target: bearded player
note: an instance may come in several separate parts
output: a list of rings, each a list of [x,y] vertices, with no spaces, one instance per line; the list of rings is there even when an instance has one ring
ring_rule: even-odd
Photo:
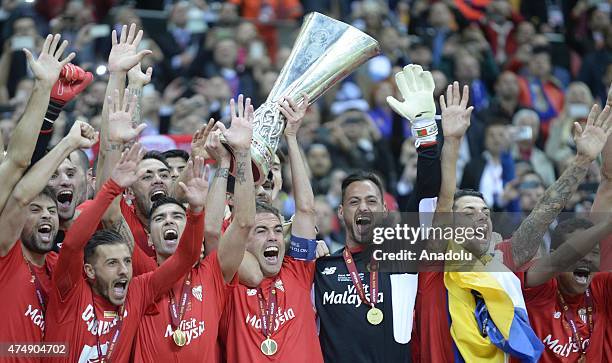
[[[28,342],[32,343],[41,342],[45,331],[45,313],[48,303],[48,295],[51,283],[51,273],[57,260],[57,255],[51,251],[59,226],[59,215],[54,193],[45,187],[46,182],[65,157],[78,148],[89,148],[96,142],[96,134],[91,126],[77,121],[64,139],[26,173],[13,190],[7,204],[0,217],[0,277],[3,282],[0,288],[1,295],[7,297],[3,306],[3,328],[0,332],[0,341],[4,342],[21,343]],[[38,357],[14,357],[20,361],[39,361]]]
[[[217,337],[219,322],[229,294],[229,284],[234,277],[243,258],[247,240],[255,218],[255,200],[253,192],[253,181],[250,152],[252,133],[253,108],[248,98],[243,105],[243,95],[239,95],[236,115],[234,100],[229,101],[232,116],[231,127],[223,131],[223,135],[233,150],[236,158],[237,174],[234,193],[235,203],[233,220],[221,238],[218,249],[208,255],[194,266],[191,270],[157,301],[155,311],[146,314],[139,328],[132,357],[135,362],[169,361],[176,359],[183,361],[200,361],[213,362],[218,361],[217,349]],[[154,202],[150,214],[150,237],[155,247],[157,262],[161,267],[168,258],[174,254],[185,227],[186,218],[183,206],[175,199],[163,197]],[[207,185],[201,189],[207,189]]]

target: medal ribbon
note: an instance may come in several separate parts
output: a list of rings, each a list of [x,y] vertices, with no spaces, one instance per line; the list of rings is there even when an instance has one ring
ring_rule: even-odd
[[[42,285],[40,281],[34,272],[29,261],[26,260],[26,263],[31,274],[34,282],[37,297],[41,306],[43,313],[43,315],[46,310],[46,307],[47,295],[42,287]],[[50,274],[47,268],[47,272],[50,276]]]
[[[573,311],[569,307],[566,303],[560,291],[557,291],[559,300],[561,305],[564,312],[564,317],[566,321],[571,329],[574,340],[579,344],[579,348],[582,356],[584,357],[589,346],[583,347],[583,337],[581,337],[576,325]],[[593,330],[593,303],[591,293],[589,287],[585,292],[585,298],[587,306],[587,322],[589,333],[588,339],[590,338]]]
[[[186,277],[184,281],[182,290],[179,310],[178,314],[176,304],[174,298],[174,294],[172,288],[170,291],[170,295],[169,308],[171,319],[171,323],[174,330],[178,329],[183,318],[186,308],[188,300],[190,284],[191,284],[191,270]]]
[[[354,286],[357,291],[362,303],[369,305],[373,308],[377,302],[378,286],[378,272],[374,270],[370,272],[370,300],[368,300],[366,296],[364,287],[359,276],[354,260],[351,253],[348,248],[345,248],[343,252],[343,256],[352,281]]]
[[[265,297],[264,299],[262,288],[258,288],[257,293],[261,317],[262,327],[262,332],[265,337],[269,338],[273,335],[275,326],[274,322],[275,320],[275,315],[277,304],[277,300],[276,289],[275,285],[278,280],[271,284],[269,298],[267,309],[265,305],[266,303]]]
[[[111,342],[107,351],[107,355],[103,355],[100,343],[100,339],[99,332],[100,322],[97,317],[94,300],[93,293],[92,289],[92,305],[95,318],[97,322],[96,333],[95,332],[98,354],[101,363],[109,362],[113,351],[116,345],[118,339],[123,321],[123,318],[125,310],[125,306],[124,304],[119,307],[118,312],[117,323],[115,327],[115,331]]]

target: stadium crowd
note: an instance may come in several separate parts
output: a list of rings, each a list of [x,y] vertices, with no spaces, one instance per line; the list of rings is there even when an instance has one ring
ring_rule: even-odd
[[[0,242],[1,350],[16,344],[67,343],[67,355],[42,357],[1,351],[0,361],[126,362],[209,361],[249,362],[607,362],[612,359],[612,259],[606,238],[612,231],[612,61],[611,2],[594,0],[363,1],[323,0],[138,1],[128,4],[111,1],[3,0],[0,10],[2,52],[0,58]],[[382,51],[308,107],[308,100],[281,99],[277,107],[287,120],[282,142],[263,185],[255,186],[251,162],[254,110],[264,103],[289,55],[304,16],[315,10],[352,25],[378,40]],[[448,223],[446,211],[466,214],[470,225],[485,227],[486,238],[459,245],[453,241],[426,241],[427,251],[466,250],[476,259],[468,268],[395,273],[371,269],[367,247],[377,211],[420,212],[427,203],[438,224]],[[592,213],[588,218],[562,217],[561,212]]]

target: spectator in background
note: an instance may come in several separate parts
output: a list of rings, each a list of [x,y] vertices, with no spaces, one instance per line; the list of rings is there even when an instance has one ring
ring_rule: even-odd
[[[338,241],[342,241],[342,236],[334,230],[333,226],[339,226],[334,212],[324,196],[319,195],[315,197],[314,204],[316,219],[317,234],[316,239],[325,241],[331,254],[345,246]]]
[[[231,3],[240,6],[240,15],[244,18],[253,21],[256,25],[260,35],[267,46],[270,59],[275,59],[277,50],[279,46],[278,39],[278,30],[277,25],[287,25],[293,22],[302,15],[302,6],[298,0],[230,0]]]
[[[550,123],[560,112],[564,101],[564,95],[562,87],[556,79],[552,75],[551,59],[548,48],[542,47],[535,47],[532,52],[532,58],[528,65],[527,75],[519,78],[520,95],[519,98],[522,106],[534,109],[537,113],[541,122],[540,127],[544,141],[547,137]],[[547,183],[553,181],[545,179]]]
[[[311,174],[311,184],[315,195],[328,193],[330,184],[330,177],[329,173],[332,166],[331,158],[327,147],[323,144],[311,144],[306,153],[306,158]]]
[[[427,46],[431,49],[432,57],[432,66],[435,68],[440,65],[444,51],[445,44],[447,40],[457,29],[457,25],[451,11],[446,3],[442,2],[435,2],[429,9],[429,13],[427,18],[429,27],[423,30],[421,37],[423,37]]]
[[[398,128],[394,126],[394,113],[386,101],[387,96],[395,96],[395,88],[393,84],[390,80],[385,80],[374,85],[372,91],[369,104],[373,107],[367,112],[378,129],[383,139],[388,140],[392,138],[394,134],[397,135]],[[409,120],[401,119],[402,127],[400,128],[402,137],[404,139],[410,136],[410,125],[408,121]]]
[[[399,169],[401,173],[398,180],[396,189],[397,193],[397,201],[399,206],[399,210],[405,211],[407,209],[410,198],[414,189],[414,185],[416,181],[417,163],[418,156],[414,142],[414,138],[407,138],[403,143],[399,160]]]
[[[491,121],[485,126],[484,135],[485,150],[480,156],[473,156],[469,163],[465,167],[460,185],[460,189],[465,189],[480,190],[487,205],[495,211],[503,210],[511,201],[503,199],[505,185],[514,179],[515,175],[513,158],[508,151],[509,147],[507,133],[508,133],[507,126],[503,121]]]
[[[456,79],[461,84],[470,86],[470,100],[476,112],[487,107],[489,103],[489,93],[485,84],[481,78],[481,71],[480,64],[477,58],[467,52],[463,51],[457,53],[454,60],[454,74]]]
[[[498,77],[494,87],[495,95],[491,100],[489,107],[486,108],[477,113],[477,119],[483,122],[486,122],[491,119],[505,120],[510,125],[512,118],[519,108],[519,88],[518,77],[513,73],[508,71],[504,71]]]
[[[539,135],[540,126],[540,120],[538,115],[534,110],[525,109],[517,112],[512,121],[513,125],[518,127],[527,126],[531,128],[531,138],[520,140],[515,143],[512,147],[512,155],[515,160],[522,160],[529,161],[534,171],[541,177],[543,182],[546,187],[550,186],[555,180],[555,173],[553,165],[542,150],[535,145]]]
[[[166,59],[164,66],[168,78],[165,83],[178,76],[186,75],[189,68],[198,53],[202,39],[201,34],[193,32],[191,27],[188,26],[189,12],[192,6],[188,1],[179,1],[172,6],[167,24],[167,29],[154,37]]]
[[[513,11],[512,6],[508,0],[493,0],[488,5],[486,9],[486,14],[483,26],[484,33],[490,45],[496,61],[498,64],[502,64],[516,51],[517,45],[515,38],[515,34],[517,26],[522,19],[520,15]]]
[[[592,94],[597,98],[597,103],[604,104],[607,97],[607,93],[610,82],[605,79],[609,67],[612,63],[612,25],[608,25],[605,30],[605,44],[600,48],[590,52],[584,57],[580,71],[577,77],[579,80],[587,84]]]
[[[574,122],[579,122],[583,127],[586,122],[587,117],[594,100],[589,88],[583,82],[572,82],[568,88],[563,109],[558,117],[552,122],[549,137],[546,142],[545,149],[546,155],[555,163],[556,169],[559,175],[563,172],[575,153],[575,145],[573,137]]]
[[[238,46],[233,37],[228,37],[219,39],[214,44],[212,50],[212,61],[207,56],[208,52],[201,52],[192,67],[191,74],[196,76],[205,78],[220,77],[229,85],[231,92],[230,96],[235,98],[240,94],[254,95],[256,90],[255,81],[250,69],[237,66],[238,54]]]

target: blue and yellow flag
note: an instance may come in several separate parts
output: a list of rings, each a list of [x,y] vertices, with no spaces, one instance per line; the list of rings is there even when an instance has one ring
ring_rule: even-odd
[[[454,341],[455,351],[455,362],[488,362],[499,363],[508,362],[510,356],[526,362],[537,362],[544,349],[543,345],[530,326],[519,279],[502,264],[494,260],[485,269],[491,271],[508,271],[506,272],[490,272],[486,271],[470,272],[445,272],[444,280],[447,290],[451,335]]]

